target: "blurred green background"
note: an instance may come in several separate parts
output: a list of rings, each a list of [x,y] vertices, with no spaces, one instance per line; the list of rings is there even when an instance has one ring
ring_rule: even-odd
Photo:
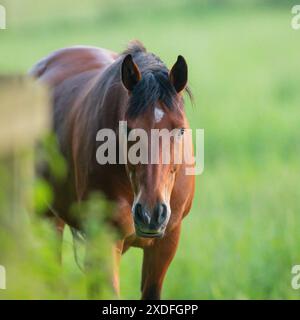
[[[171,299],[294,299],[300,297],[300,292],[291,288],[291,267],[300,263],[300,157],[299,129],[300,119],[300,69],[299,65],[300,31],[293,30],[290,25],[292,1],[222,1],[170,0],[162,1],[120,0],[88,0],[84,1],[50,0],[45,1],[23,0],[0,1],[7,8],[7,30],[0,32],[0,74],[25,73],[39,59],[56,49],[77,44],[105,47],[118,52],[123,50],[130,39],[140,39],[149,50],[160,56],[169,67],[174,63],[178,54],[183,54],[189,65],[189,82],[195,98],[195,107],[191,106],[187,98],[186,109],[192,128],[205,128],[205,169],[203,174],[197,178],[195,201],[189,216],[184,221],[179,249],[166,277],[162,298]],[[121,260],[121,298],[139,298],[142,250],[132,249]],[[40,298],[82,297],[80,283],[83,277],[73,260],[70,236],[67,231],[64,244],[63,274],[78,284],[71,295],[56,295],[54,289],[41,293]],[[40,270],[48,270],[46,261],[39,264]],[[52,268],[54,277],[60,269]],[[23,298],[32,297],[23,293]]]

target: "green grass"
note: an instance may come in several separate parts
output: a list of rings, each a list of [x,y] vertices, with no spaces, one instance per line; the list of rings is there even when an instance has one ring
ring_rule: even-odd
[[[291,288],[291,267],[300,263],[300,187],[300,155],[299,132],[300,110],[299,69],[300,33],[290,28],[290,6],[244,9],[240,7],[200,9],[193,10],[188,6],[151,10],[136,9],[132,13],[128,9],[123,13],[99,15],[90,13],[82,18],[51,20],[5,31],[0,33],[0,71],[5,73],[24,72],[38,59],[55,49],[76,44],[96,45],[120,51],[129,40],[135,38],[142,40],[147,48],[160,56],[171,67],[178,54],[184,54],[189,64],[190,84],[195,97],[195,109],[187,102],[187,111],[192,128],[205,128],[205,172],[198,177],[194,204],[190,214],[183,223],[181,242],[175,259],[168,272],[163,291],[163,298],[188,299],[249,299],[300,298],[300,292]],[[141,251],[132,248],[123,258],[121,272],[122,298],[138,298],[141,267]],[[76,270],[72,261],[71,246],[66,244],[65,267]]]

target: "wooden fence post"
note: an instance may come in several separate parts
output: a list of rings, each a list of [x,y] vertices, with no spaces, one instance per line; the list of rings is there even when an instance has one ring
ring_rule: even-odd
[[[0,229],[7,225],[19,225],[23,215],[21,213],[31,206],[30,201],[30,195],[33,179],[33,170],[34,166],[33,151],[35,143],[39,137],[49,129],[49,102],[47,90],[36,82],[25,77],[17,76],[0,76]]]

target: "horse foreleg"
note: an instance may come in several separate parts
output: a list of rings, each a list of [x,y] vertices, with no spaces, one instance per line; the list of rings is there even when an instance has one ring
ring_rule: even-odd
[[[171,232],[161,239],[157,239],[152,246],[144,249],[143,267],[142,274],[142,284],[141,288],[142,292],[142,300],[156,300],[160,299],[160,297],[163,281],[168,268],[175,254],[177,247],[180,235],[180,225]]]

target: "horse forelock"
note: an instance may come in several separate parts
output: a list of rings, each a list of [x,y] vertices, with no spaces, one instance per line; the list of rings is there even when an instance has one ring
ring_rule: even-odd
[[[143,43],[138,40],[133,40],[129,42],[126,49],[122,52],[122,55],[133,54],[140,52],[145,52],[147,51]]]

